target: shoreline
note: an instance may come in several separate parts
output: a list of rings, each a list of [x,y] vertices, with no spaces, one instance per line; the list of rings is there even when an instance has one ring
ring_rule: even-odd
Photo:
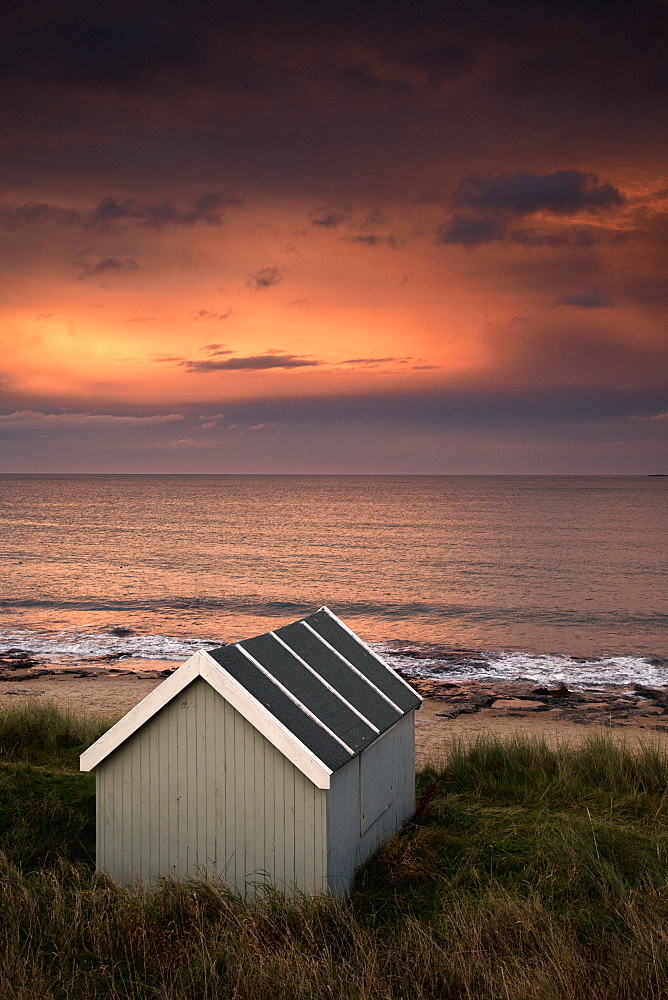
[[[668,689],[638,686],[632,691],[611,687],[594,691],[568,690],[565,686],[539,687],[527,682],[447,682],[413,678],[402,674],[425,699],[416,716],[416,763],[421,766],[442,756],[451,740],[458,739],[467,742],[483,734],[504,737],[519,735],[541,737],[550,742],[581,742],[589,735],[605,733],[614,739],[634,743],[668,743]],[[3,663],[0,667],[0,708],[29,699],[53,702],[60,707],[78,712],[110,716],[110,720],[124,714],[145,697],[180,665],[172,661],[132,661],[132,668],[99,664],[99,658],[73,667],[43,664],[33,667]]]

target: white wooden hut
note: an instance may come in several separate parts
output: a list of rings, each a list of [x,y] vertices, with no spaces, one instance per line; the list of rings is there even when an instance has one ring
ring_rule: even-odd
[[[414,690],[325,606],[309,617],[251,639],[194,654],[81,756],[81,770],[97,770],[97,865],[123,885],[138,880],[153,884],[161,877],[203,877],[215,873],[244,894],[257,894],[268,883],[286,893],[346,893],[360,864],[399,829],[414,811],[414,711],[422,701]]]

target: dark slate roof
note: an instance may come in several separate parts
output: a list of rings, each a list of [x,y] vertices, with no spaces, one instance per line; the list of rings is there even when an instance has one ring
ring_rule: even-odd
[[[419,706],[422,699],[407,684],[326,607],[314,614],[269,633],[211,650],[207,653],[256,699],[324,764],[334,771],[368,746],[406,714]]]

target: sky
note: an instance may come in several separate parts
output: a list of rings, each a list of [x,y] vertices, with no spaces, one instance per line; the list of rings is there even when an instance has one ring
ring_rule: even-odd
[[[668,1],[402,3],[255,3],[110,1],[103,4],[12,0],[3,15],[0,193],[0,471],[10,473],[668,474]]]

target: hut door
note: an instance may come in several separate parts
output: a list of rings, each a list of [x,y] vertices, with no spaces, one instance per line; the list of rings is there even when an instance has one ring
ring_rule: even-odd
[[[360,835],[364,835],[371,826],[390,806],[394,802],[396,778],[395,742],[391,730],[377,740],[360,755]]]

